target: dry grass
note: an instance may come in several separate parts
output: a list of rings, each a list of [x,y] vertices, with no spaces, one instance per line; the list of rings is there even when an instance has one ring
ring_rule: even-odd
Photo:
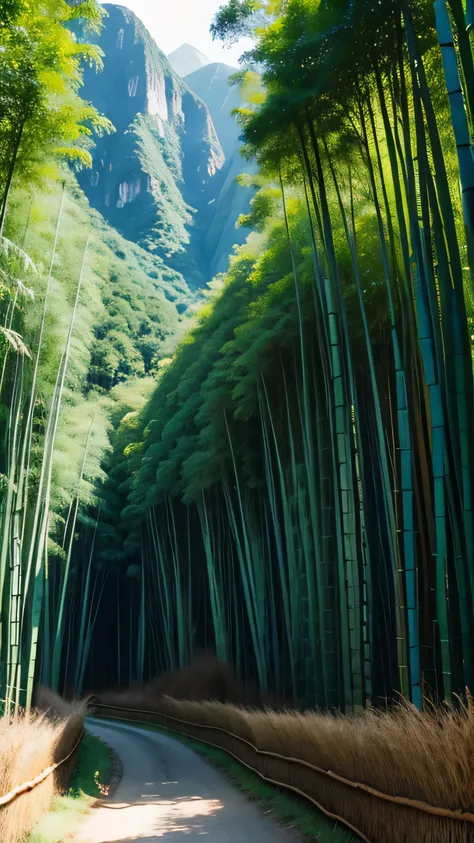
[[[401,706],[389,713],[367,712],[357,717],[336,716],[329,714],[308,712],[303,714],[297,712],[247,711],[240,708],[205,702],[196,703],[162,699],[158,711],[181,719],[222,728],[249,741],[258,749],[298,758],[325,770],[330,770],[351,781],[365,783],[382,792],[395,796],[403,796],[453,810],[474,811],[474,708],[465,709],[462,714],[449,710],[433,714],[419,712],[410,706]]]
[[[74,747],[83,731],[84,707],[80,705],[63,707],[57,695],[45,695],[39,700],[46,711],[13,717],[5,716],[0,719],[0,796],[9,793],[16,787],[35,778],[50,766],[67,757]],[[34,789],[17,797],[14,801],[0,809],[0,843],[17,843],[32,829],[39,819],[49,808],[54,795],[65,788],[74,765],[74,756]]]
[[[151,705],[163,696],[186,700],[211,700],[225,703],[257,708],[262,708],[266,706],[277,707],[278,703],[274,696],[259,692],[257,686],[251,683],[243,683],[237,679],[228,665],[219,662],[215,656],[204,653],[197,656],[188,667],[161,675],[145,686],[138,685],[119,692],[108,692],[100,693],[101,700],[105,703],[112,703],[119,699],[126,698],[131,707]]]
[[[84,712],[85,703],[77,701],[68,702],[53,691],[42,685],[38,685],[35,690],[34,705],[35,709],[45,713],[50,719],[63,718],[67,718],[78,713],[83,714]]]
[[[352,782],[364,784],[382,793],[425,803],[431,806],[474,814],[474,707],[472,703],[463,708],[421,712],[404,704],[389,712],[368,711],[358,716],[348,717],[316,712],[266,711],[250,710],[207,701],[199,702],[154,697],[142,700],[142,706],[163,715],[208,727],[204,729],[182,727],[185,733],[208,741],[228,750],[268,778],[299,788],[330,812],[341,817],[362,832],[371,843],[462,843],[474,840],[474,823],[439,816],[381,799],[362,790],[339,783],[321,773],[259,755],[240,742],[231,740],[216,727],[246,740],[259,750],[299,759],[325,771],[330,771]],[[114,699],[116,705],[135,707],[126,693]]]

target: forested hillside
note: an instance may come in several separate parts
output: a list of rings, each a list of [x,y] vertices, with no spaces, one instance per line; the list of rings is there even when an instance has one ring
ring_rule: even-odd
[[[93,68],[85,68],[82,95],[111,120],[117,131],[98,140],[92,153],[93,161],[91,170],[80,173],[79,181],[92,205],[104,215],[105,219],[125,236],[160,256],[182,272],[192,287],[202,286],[210,278],[202,244],[205,213],[209,202],[216,196],[213,182],[225,159],[207,106],[187,88],[137,17],[124,7],[106,4],[103,28],[97,40],[103,55],[103,71],[98,75]]]
[[[115,124],[116,132],[98,139],[92,152],[92,168],[79,174],[79,181],[92,205],[102,213],[106,220],[126,237],[162,259],[181,274],[192,289],[202,288],[216,273],[227,270],[234,245],[245,242],[245,233],[235,227],[239,216],[248,213],[253,191],[237,186],[236,179],[247,167],[238,154],[240,130],[231,112],[241,104],[240,86],[229,86],[230,71],[218,71],[222,66],[209,65],[183,79],[159,48],[137,17],[125,7],[105,4],[106,16],[98,41],[103,53],[103,71],[98,75],[94,68],[85,68],[82,95]],[[206,60],[187,44],[171,58],[178,69],[188,72],[179,59]],[[88,40],[86,32],[80,38]]]
[[[192,123],[177,142],[186,102],[208,120],[208,110],[171,69],[136,19],[119,7],[108,6],[105,25],[96,2],[41,1],[49,23],[24,0],[11,0],[1,25],[0,216],[2,259],[2,544],[0,562],[2,682],[7,699],[29,700],[35,676],[59,690],[123,686],[187,664],[197,650],[213,650],[243,678],[296,704],[349,711],[403,696],[421,708],[423,696],[450,701],[473,683],[474,413],[472,372],[474,216],[472,8],[458,0],[313,0],[228,0],[212,23],[214,36],[230,43],[249,34],[255,47],[244,58],[242,103],[237,116],[243,147],[229,166],[228,187],[215,197],[216,216],[190,196],[198,151],[203,197],[221,144]],[[231,251],[228,215],[239,162],[248,166],[251,194],[238,194],[246,240],[205,290],[197,318],[190,324],[188,282],[196,283],[189,261],[219,270],[224,241]],[[119,74],[128,92],[111,111],[111,90]],[[90,210],[73,173],[75,166],[92,202],[108,220]],[[93,106],[80,98],[94,86]],[[137,242],[126,241],[110,224]]]
[[[24,703],[30,700],[34,677],[40,672],[57,685],[63,652],[64,628],[71,574],[90,557],[94,529],[89,528],[88,507],[99,507],[113,414],[123,407],[123,384],[132,381],[145,384],[131,391],[133,403],[159,368],[161,360],[173,351],[180,331],[180,316],[192,300],[185,280],[161,260],[124,239],[91,210],[76,181],[74,170],[91,167],[91,144],[102,135],[111,136],[115,127],[79,96],[84,61],[101,69],[101,52],[96,47],[77,43],[69,28],[79,20],[93,39],[102,25],[102,12],[94,2],[70,7],[64,2],[43,3],[34,8],[22,1],[9,3],[0,24],[0,80],[1,86],[0,157],[1,230],[0,249],[2,365],[0,378],[1,470],[1,518],[0,593],[2,610],[0,676],[3,695]],[[37,643],[41,640],[41,663],[37,659]]]

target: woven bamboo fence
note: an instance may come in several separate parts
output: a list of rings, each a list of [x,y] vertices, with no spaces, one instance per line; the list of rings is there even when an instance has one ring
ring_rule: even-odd
[[[84,719],[82,715],[72,717],[67,720],[55,745],[51,747],[50,763],[36,773],[34,760],[35,742],[21,748],[20,754],[24,757],[24,762],[19,765],[35,772],[29,779],[10,787],[8,792],[0,793],[0,843],[18,843],[32,830],[41,817],[49,808],[55,794],[63,792],[67,787],[76,764],[77,753],[84,733]]]
[[[297,758],[257,748],[244,736],[208,722],[198,722],[196,705],[192,705],[192,719],[185,716],[187,704],[181,700],[176,707],[180,715],[172,713],[174,700],[167,699],[163,704],[166,711],[135,709],[94,702],[94,714],[106,718],[153,723],[181,735],[195,739],[224,751],[269,783],[293,792],[307,800],[328,817],[344,825],[359,838],[367,843],[470,843],[474,843],[474,812],[439,807],[420,800],[381,792],[366,782],[349,780],[328,769],[323,769]]]

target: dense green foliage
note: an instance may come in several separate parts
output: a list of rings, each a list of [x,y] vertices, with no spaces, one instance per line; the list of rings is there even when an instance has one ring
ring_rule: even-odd
[[[79,98],[77,92],[82,80],[81,63],[85,60],[99,68],[101,61],[100,51],[88,44],[79,44],[71,37],[66,25],[78,17],[82,18],[88,28],[97,31],[101,20],[100,8],[91,0],[78,6],[70,6],[63,0],[32,4],[21,0],[9,4],[0,24],[0,38],[2,49],[0,60],[0,79],[2,91],[0,109],[0,167],[2,172],[0,185],[2,200],[1,229],[4,223],[13,175],[27,177],[30,184],[48,153],[56,153],[69,160],[91,166],[91,157],[87,147],[87,140],[94,130],[111,132],[113,126],[92,107]]]
[[[190,297],[183,278],[157,258],[124,240],[91,211],[70,170],[64,168],[64,160],[88,167],[92,161],[88,146],[103,128],[111,132],[112,126],[78,96],[84,58],[100,64],[100,50],[77,42],[68,25],[78,16],[96,31],[103,15],[94,1],[70,6],[63,2],[32,4],[25,1],[12,5],[11,16],[3,18],[0,33],[1,74],[11,83],[2,102],[0,180],[2,188],[0,254],[0,341],[2,358],[0,381],[0,461],[1,483],[0,601],[2,620],[0,632],[0,681],[3,699],[28,704],[39,666],[46,681],[58,688],[62,661],[66,656],[67,618],[78,572],[90,557],[94,539],[88,511],[100,506],[100,488],[105,478],[103,462],[110,447],[110,435],[117,402],[114,391],[130,378],[143,379],[157,371],[159,361],[173,349],[179,330],[178,309],[185,310]],[[29,72],[36,92],[32,108],[21,100]],[[91,630],[90,606],[80,605]],[[92,607],[97,596],[95,575],[90,594]],[[37,662],[38,641],[41,645],[41,663]]]
[[[472,684],[473,510],[472,258],[474,169],[471,146],[473,61],[461,0],[427,0],[354,1],[292,0],[270,3],[231,2],[218,13],[213,33],[231,40],[255,25],[255,47],[246,58],[261,73],[265,88],[239,116],[249,156],[256,155],[262,169],[262,188],[246,221],[258,230],[240,250],[223,282],[218,282],[194,330],[184,340],[145,408],[129,428],[121,488],[126,501],[121,520],[121,543],[138,586],[120,597],[120,616],[130,615],[130,633],[117,658],[129,660],[129,677],[184,663],[195,645],[215,646],[219,658],[231,660],[239,672],[298,701],[349,710],[402,693],[420,707],[423,692],[447,699]],[[109,594],[106,612],[116,611]]]
[[[84,794],[98,798],[106,792],[112,776],[112,762],[111,751],[105,742],[89,731],[85,731],[79,750],[77,764],[72,777],[69,788],[69,796],[78,797]]]
[[[216,16],[212,32],[229,41],[253,31],[254,47],[246,56],[246,107],[238,110],[245,156],[260,166],[252,208],[240,222],[253,230],[234,256],[228,273],[215,279],[190,333],[176,312],[186,306],[184,281],[167,265],[185,239],[189,209],[178,186],[191,160],[179,146],[173,121],[164,129],[159,119],[138,118],[127,141],[138,143],[151,182],[162,184],[162,222],[149,231],[148,254],[122,240],[88,209],[70,174],[30,201],[32,187],[59,158],[90,164],[88,132],[112,127],[79,100],[80,60],[101,61],[98,50],[78,43],[65,24],[81,13],[93,28],[101,24],[96,4],[59,5],[42,52],[36,14],[20,2],[3,28],[0,70],[12,83],[1,126],[4,234],[2,250],[2,540],[0,560],[3,682],[10,700],[31,692],[40,640],[42,679],[56,688],[129,682],[186,664],[197,647],[211,647],[239,673],[295,702],[350,711],[401,694],[421,707],[423,693],[447,700],[473,686],[474,446],[472,277],[474,268],[473,57],[462,0],[408,0],[278,0],[274,3],[232,0]],[[25,134],[18,135],[17,63],[37,82],[45,141],[25,105]],[[23,39],[34,35],[40,45],[27,69]],[[57,100],[69,102],[67,122],[50,122],[62,109]],[[56,72],[44,70],[53,38]],[[19,39],[14,15],[24,15]],[[209,126],[202,110],[199,132]]]

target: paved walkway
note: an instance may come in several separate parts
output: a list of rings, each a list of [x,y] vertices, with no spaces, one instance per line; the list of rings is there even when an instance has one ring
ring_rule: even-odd
[[[185,745],[170,738],[126,724],[115,724],[95,720],[87,726],[91,732],[106,740],[120,758],[123,768],[123,777],[112,799],[97,803],[86,817],[73,839],[75,843],[129,843],[133,841],[152,843],[163,838],[166,843],[186,843],[206,843],[296,843],[300,838],[292,831],[283,829],[273,820],[266,817],[219,773]]]

